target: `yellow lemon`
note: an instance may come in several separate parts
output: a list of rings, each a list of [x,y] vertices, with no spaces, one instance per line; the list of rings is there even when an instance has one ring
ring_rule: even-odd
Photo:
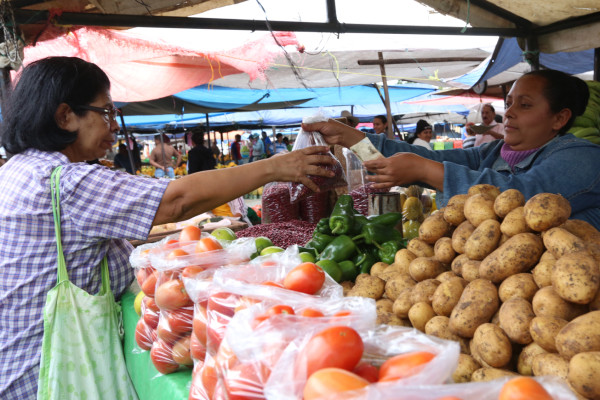
[[[142,291],[140,291],[137,295],[134,301],[134,308],[139,317],[140,315],[141,317],[141,309],[142,301],[145,296],[145,293]]]

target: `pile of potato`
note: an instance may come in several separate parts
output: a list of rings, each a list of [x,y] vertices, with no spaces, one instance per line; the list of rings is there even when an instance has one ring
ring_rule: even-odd
[[[489,185],[475,185],[465,194],[452,197],[447,206],[425,219],[419,229],[419,237],[410,241],[407,247],[396,254],[394,265],[379,263],[373,266],[371,273],[358,276],[355,287],[347,286],[347,295],[364,296],[377,299],[378,320],[382,323],[412,326],[428,334],[458,342],[462,349],[454,380],[460,382],[489,380],[506,375],[555,375],[565,379],[580,398],[600,399],[600,233],[586,221],[568,220],[571,210],[569,202],[560,195],[541,193],[526,201],[518,190],[511,189],[500,193],[499,188]]]

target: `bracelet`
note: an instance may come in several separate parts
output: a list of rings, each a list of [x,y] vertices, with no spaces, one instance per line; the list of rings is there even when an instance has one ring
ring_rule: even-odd
[[[350,150],[356,154],[361,161],[368,161],[384,157],[373,145],[369,139],[365,136],[363,139],[354,145],[350,147]]]

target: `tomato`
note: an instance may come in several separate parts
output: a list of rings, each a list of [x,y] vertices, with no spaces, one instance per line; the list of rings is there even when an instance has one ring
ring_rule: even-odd
[[[211,237],[205,237],[199,239],[196,245],[195,251],[198,253],[213,251],[222,249],[222,247],[220,243],[215,239]]]
[[[179,279],[171,279],[159,285],[157,289],[156,288],[155,299],[156,303],[161,310],[172,310],[192,304],[191,300],[186,291],[183,282]]]
[[[284,288],[285,287],[281,284],[276,282],[270,281],[269,281],[262,282],[262,285],[271,286],[280,288]]]
[[[461,398],[454,396],[444,396],[436,399],[437,400],[462,400]]]
[[[339,317],[343,317],[352,315],[351,311],[347,310],[342,310],[333,314],[332,319],[339,318]]]
[[[202,345],[206,346],[207,339],[206,328],[207,318],[206,309],[198,304],[195,308],[193,323],[193,331]]]
[[[235,312],[235,308],[239,305],[239,300],[240,296],[235,295],[225,292],[219,292],[217,293],[213,293],[209,296],[208,303],[208,308],[211,312],[216,312],[224,316],[229,317],[233,317]]]
[[[379,371],[377,367],[367,362],[361,361],[353,370],[354,373],[360,376],[365,379],[371,383],[377,382],[379,377]]]
[[[300,315],[304,317],[322,317],[325,315],[320,311],[315,309],[309,308],[305,308],[305,309],[301,311]]]
[[[150,350],[152,346],[153,340],[150,329],[146,324],[143,319],[139,319],[135,329],[135,340],[138,346],[143,350]]]
[[[355,330],[350,327],[344,326],[336,326],[325,329],[312,337],[301,351],[299,357],[300,366],[306,365],[306,376],[310,377],[312,373],[320,369],[332,367],[344,369],[350,371],[357,365],[362,356],[364,348],[363,342],[359,334]]]
[[[528,377],[516,377],[505,383],[502,388],[498,397],[498,400],[523,400],[527,399],[546,400],[552,400],[552,396],[548,393],[542,385],[532,378]]]
[[[156,304],[155,300],[151,297],[145,296],[142,300],[142,312],[144,312],[144,310],[150,310],[156,312],[157,314],[160,310]]]
[[[179,241],[174,239],[169,239],[164,245],[164,249],[168,249],[177,248],[179,245]]]
[[[162,340],[170,344],[175,343],[179,339],[181,335],[172,331],[169,326],[165,318],[161,318],[158,325],[157,330],[157,337]]]
[[[150,272],[154,270],[154,268],[150,267],[146,267],[148,268],[141,268],[137,271],[136,276],[137,281],[139,286],[141,287],[146,279]]]
[[[345,391],[356,390],[363,388],[369,385],[368,381],[357,375],[344,369],[336,368],[325,368],[317,371],[311,375],[306,382],[303,392],[303,400],[312,400],[327,397],[335,398],[339,399],[344,397],[340,393]]]
[[[204,388],[209,399],[214,399],[214,394],[215,389],[218,380],[217,373],[215,367],[213,358],[207,358],[207,359],[202,370],[202,376],[201,381]]]
[[[267,314],[270,316],[271,315],[283,314],[290,315],[295,315],[295,313],[292,307],[285,305],[275,305],[267,310]]]
[[[190,254],[181,249],[176,249],[174,250],[173,250],[167,254],[166,259],[170,260],[174,260],[178,258],[179,257],[181,257],[189,255]]]
[[[142,315],[144,321],[147,325],[149,328],[153,329],[157,329],[157,328],[159,321],[159,313],[152,310],[146,309]]]
[[[325,281],[325,273],[322,268],[311,262],[305,262],[297,266],[290,271],[289,271],[284,280],[283,284],[286,289],[292,290],[312,295],[319,291]]]
[[[179,238],[179,243],[189,242],[192,241],[196,241],[200,239],[202,233],[201,229],[196,226],[191,225],[183,228],[180,233]]]
[[[183,365],[193,365],[191,353],[191,343],[190,345],[191,337],[189,336],[185,336],[177,341],[173,346],[172,351],[172,357],[174,361],[178,364]]]
[[[265,268],[277,266],[278,264],[279,263],[273,260],[266,260],[261,263],[261,267]]]
[[[191,355],[195,360],[199,360],[203,361],[205,358],[206,352],[206,348],[204,344],[202,344],[195,334],[192,331],[190,342],[190,349]]]
[[[168,324],[171,330],[175,333],[179,334],[188,333],[192,331],[193,321],[193,313],[194,311],[192,307],[185,307],[165,313]]]
[[[225,376],[225,384],[228,400],[264,399],[263,388],[270,374],[269,370],[264,368],[261,363],[238,363],[227,370]]]
[[[179,364],[174,361],[172,357],[172,350],[170,346],[163,341],[159,340],[153,343],[152,348],[150,352],[150,357],[154,366],[160,373],[165,374],[169,374],[175,371],[179,368]]]
[[[156,284],[159,274],[160,273],[152,268],[150,272],[149,270],[140,286],[141,290],[146,294],[146,296],[154,297],[155,294]]]
[[[191,265],[186,267],[182,270],[181,277],[191,278],[195,277],[198,274],[202,272],[206,269],[204,266],[196,265]]]
[[[423,351],[419,351],[402,354],[392,357],[384,362],[379,371],[379,381],[388,381],[402,379],[417,374],[424,368],[426,364],[434,358],[435,354]]]

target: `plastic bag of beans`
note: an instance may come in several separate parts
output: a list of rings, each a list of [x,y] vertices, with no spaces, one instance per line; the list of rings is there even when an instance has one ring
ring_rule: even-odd
[[[299,203],[292,204],[290,198],[289,185],[284,182],[271,182],[264,186],[262,197],[262,224],[285,222],[300,219],[299,208]]]
[[[350,194],[354,202],[354,208],[362,214],[366,216],[368,215],[368,198],[370,193],[379,193],[388,192],[388,190],[382,189],[375,189],[372,183],[366,179],[367,171],[363,166],[362,161],[350,150],[344,147],[343,152],[346,163],[346,179],[348,183],[348,194]]]

